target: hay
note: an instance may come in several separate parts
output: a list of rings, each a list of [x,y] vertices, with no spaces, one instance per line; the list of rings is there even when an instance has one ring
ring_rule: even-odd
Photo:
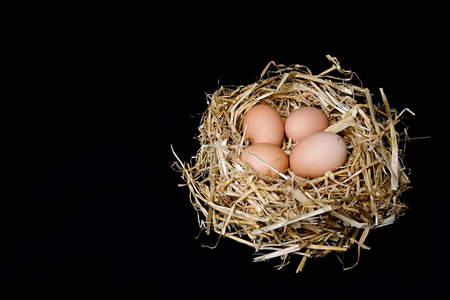
[[[390,109],[384,90],[380,89],[383,106],[374,105],[370,91],[350,83],[354,78],[355,73],[342,69],[336,58],[327,56],[334,66],[318,75],[313,75],[307,67],[299,65],[290,66],[278,65],[272,62],[264,69],[258,81],[247,86],[221,87],[208,97],[208,107],[201,121],[199,139],[201,146],[192,162],[182,162],[174,152],[178,167],[190,191],[190,202],[202,216],[200,224],[207,234],[212,230],[220,235],[252,247],[259,255],[254,258],[255,262],[281,257],[281,268],[288,263],[290,255],[295,254],[303,256],[296,271],[302,271],[307,258],[320,257],[333,252],[342,252],[357,244],[359,261],[360,248],[369,249],[363,243],[371,229],[392,224],[407,208],[398,197],[411,186],[402,162],[403,150],[399,145],[400,135],[395,129],[402,113]],[[253,171],[239,156],[248,144],[242,125],[243,118],[249,109],[260,102],[275,107],[285,120],[291,111],[302,106],[313,106],[322,110],[328,117],[330,125],[325,131],[340,134],[348,145],[348,156],[345,165],[335,172],[327,172],[324,176],[310,180],[298,177],[290,170],[279,179],[263,176]],[[282,148],[288,155],[294,145],[291,140],[285,139]],[[339,77],[329,76],[336,69]]]

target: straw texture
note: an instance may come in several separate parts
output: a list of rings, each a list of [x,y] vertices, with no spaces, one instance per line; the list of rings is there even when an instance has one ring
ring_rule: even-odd
[[[270,62],[263,71],[258,81],[246,86],[222,87],[208,96],[208,107],[202,117],[198,138],[201,146],[192,162],[182,162],[172,148],[177,161],[176,166],[190,191],[190,201],[201,217],[200,225],[208,234],[212,231],[254,248],[258,255],[254,257],[255,262],[279,257],[282,261],[280,267],[290,262],[289,258],[293,253],[302,256],[298,264],[297,272],[302,270],[308,258],[322,256],[334,252],[345,251],[355,244],[358,248],[358,261],[361,248],[367,248],[363,243],[371,229],[392,224],[406,209],[399,196],[411,186],[402,161],[404,149],[398,144],[407,137],[401,138],[395,127],[403,113],[391,109],[383,89],[378,90],[381,100],[379,105],[373,104],[371,91],[352,84],[356,77],[354,73],[342,69],[338,60],[328,55],[333,67],[317,75],[313,75],[307,67],[301,65],[285,66]],[[240,157],[248,143],[242,123],[245,114],[253,106],[262,103],[274,107],[284,119],[294,110],[303,106],[312,106],[320,109],[327,115],[330,125],[325,131],[339,134],[348,144],[346,164],[335,172],[327,172],[324,176],[312,179],[297,177],[290,169],[278,179],[263,176],[253,171]],[[282,148],[288,155],[294,145],[291,140],[285,139]]]

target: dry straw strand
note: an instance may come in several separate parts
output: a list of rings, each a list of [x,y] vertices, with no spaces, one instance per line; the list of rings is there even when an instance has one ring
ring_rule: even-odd
[[[172,149],[176,159],[176,165],[189,189],[191,203],[199,214],[200,224],[208,235],[212,231],[254,248],[260,254],[253,261],[260,261],[280,257],[285,265],[293,253],[302,256],[296,272],[303,270],[307,259],[347,250],[356,243],[358,247],[358,263],[361,248],[368,249],[363,243],[371,229],[392,224],[408,208],[400,200],[400,195],[411,186],[401,159],[405,153],[399,145],[401,141],[395,127],[404,111],[412,112],[406,108],[399,114],[391,109],[383,89],[380,89],[383,109],[374,104],[370,90],[351,83],[354,73],[343,69],[336,57],[327,56],[333,66],[316,76],[306,67],[301,65],[285,66],[271,62],[264,68],[258,81],[246,86],[221,87],[212,94],[207,95],[208,108],[203,115],[199,129],[200,148],[191,162],[183,162]],[[264,176],[253,171],[240,157],[248,142],[242,122],[247,110],[261,102],[274,107],[284,119],[295,109],[302,106],[312,106],[320,109],[329,117],[330,126],[325,130],[341,135],[348,145],[348,154],[346,164],[335,172],[327,172],[324,176],[312,179],[298,177],[290,170],[276,179]],[[286,138],[281,148],[289,155],[294,144]],[[332,71],[338,71],[340,77],[330,76]]]

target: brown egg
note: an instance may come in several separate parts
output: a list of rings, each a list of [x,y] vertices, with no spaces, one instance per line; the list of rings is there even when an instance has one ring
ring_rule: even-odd
[[[267,143],[275,145],[279,147],[281,146],[284,139],[284,126],[282,118],[277,110],[266,104],[258,104],[250,109],[246,114],[243,121],[243,131],[247,124],[246,136],[248,136],[250,140],[250,144]]]
[[[288,167],[288,158],[284,151],[280,148],[274,145],[266,143],[250,145],[243,150],[252,154],[258,157],[275,169],[284,174]],[[258,159],[247,153],[242,152],[241,159],[247,162],[253,170],[263,175],[269,176],[275,178],[280,177],[279,175],[265,164]]]
[[[324,113],[319,109],[312,107],[302,107],[291,112],[287,118],[285,124],[285,132],[287,138],[291,138],[294,143],[301,140],[307,136],[316,132],[320,132],[326,129],[329,125],[328,119]]]
[[[334,172],[345,163],[347,156],[347,146],[343,139],[338,135],[334,133],[324,132],[319,132],[310,135],[300,141],[292,150],[289,157],[289,161],[290,169],[297,175],[304,178],[309,177],[310,179],[322,176],[328,171]]]

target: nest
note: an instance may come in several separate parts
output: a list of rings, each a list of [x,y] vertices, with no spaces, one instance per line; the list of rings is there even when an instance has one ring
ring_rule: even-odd
[[[373,105],[371,91],[351,83],[358,77],[353,72],[343,70],[336,58],[327,56],[334,66],[318,75],[313,75],[307,67],[301,65],[287,66],[269,63],[262,73],[258,81],[246,86],[222,87],[208,96],[208,108],[203,115],[198,136],[201,147],[191,162],[182,162],[174,151],[178,167],[190,191],[190,201],[199,214],[200,226],[209,234],[212,230],[219,234],[254,248],[256,252],[255,262],[279,257],[282,261],[280,267],[289,263],[291,255],[301,255],[297,272],[302,270],[308,258],[325,256],[330,253],[340,253],[357,244],[358,259],[350,268],[358,263],[361,248],[369,248],[363,244],[370,230],[391,224],[408,209],[400,200],[399,196],[411,186],[402,159],[404,151],[398,144],[407,139],[406,130],[399,135],[395,127],[404,111],[410,111],[406,108],[400,113],[390,108],[386,96],[380,87],[382,105]],[[250,108],[261,103],[274,107],[284,119],[294,110],[303,106],[312,106],[320,109],[327,115],[330,125],[325,131],[339,134],[348,144],[347,162],[336,172],[327,172],[324,176],[312,179],[298,177],[290,169],[278,179],[267,177],[253,171],[240,156],[249,142],[242,128],[243,117]],[[294,145],[290,139],[285,138],[282,148],[288,155]],[[331,71],[338,75],[330,76]]]

